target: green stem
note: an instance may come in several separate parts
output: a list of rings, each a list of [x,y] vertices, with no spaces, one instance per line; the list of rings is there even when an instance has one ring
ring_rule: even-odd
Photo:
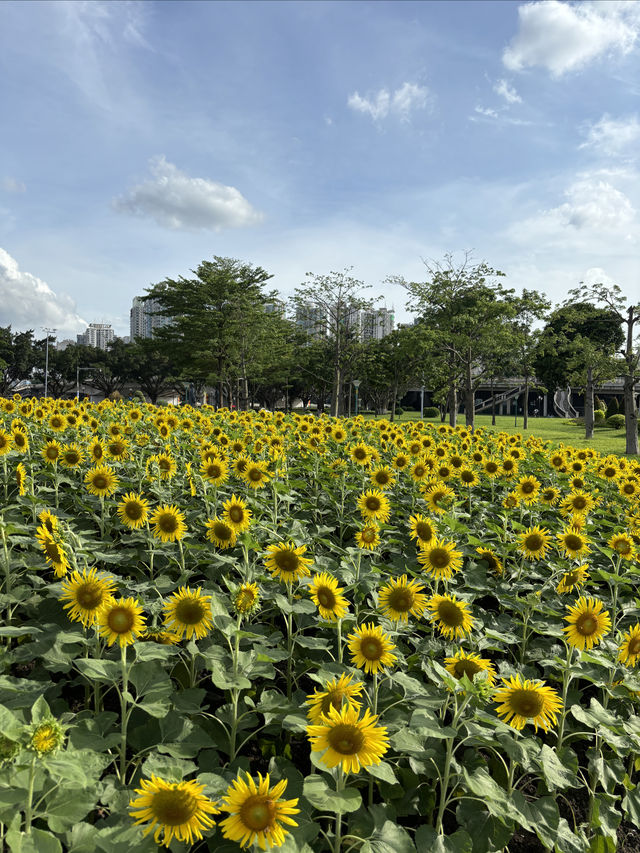
[[[125,695],[128,690],[128,671],[126,659],[126,647],[124,644],[121,648],[121,666],[122,688],[120,692],[121,716],[121,737],[119,761],[119,776],[121,784],[125,785],[126,761],[128,716],[127,700]]]
[[[563,742],[565,721],[567,712],[566,702],[569,686],[573,676],[570,675],[571,661],[573,650],[572,646],[567,644],[567,655],[566,664],[563,670],[562,706],[562,710],[558,727],[556,751],[559,751]]]
[[[229,733],[229,761],[233,762],[236,756],[236,745],[238,722],[238,702],[240,694],[240,690],[235,687],[230,690],[232,709],[232,721]],[[238,616],[237,620],[235,640],[232,652],[233,656],[233,681],[236,681],[238,673],[239,645],[240,645],[240,633],[242,617]]]
[[[373,716],[377,715],[378,695],[379,686],[378,677],[378,673],[374,671],[373,676],[371,707]],[[370,776],[368,790],[368,801],[370,808],[373,804],[374,784],[374,778]]]
[[[26,835],[30,835],[33,816],[33,796],[35,777],[36,754],[34,754],[32,758],[29,773],[29,777],[25,810],[25,827],[24,831]]]
[[[294,643],[293,632],[293,614],[291,609],[293,601],[292,585],[290,581],[287,585],[288,591],[289,612],[287,614],[287,650],[288,654],[287,663],[287,699],[290,701],[292,697],[292,678],[293,656],[293,647]]]
[[[452,761],[455,735],[446,739],[446,748],[444,769],[441,778],[439,806],[435,829],[438,834],[443,835],[443,818],[448,799],[448,791],[451,772],[451,763]],[[457,735],[458,724],[461,716],[465,708],[469,701],[470,697],[466,696],[458,707],[457,695],[455,699],[456,705],[456,710],[451,725]]]
[[[333,853],[340,853],[342,838],[342,813],[338,812],[336,815],[335,824],[335,830],[333,848]],[[336,793],[339,795],[342,791],[344,787],[344,777],[342,768],[338,766],[336,781]]]
[[[342,641],[342,620],[340,617],[337,621],[337,659],[338,663],[342,663],[343,656]]]

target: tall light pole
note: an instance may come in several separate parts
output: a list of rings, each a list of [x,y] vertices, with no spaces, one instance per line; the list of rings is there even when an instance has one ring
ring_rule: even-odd
[[[49,337],[54,334],[58,329],[54,328],[41,327],[47,333],[46,344],[45,367],[44,397],[46,398],[48,395],[48,359]]]
[[[357,379],[353,379],[352,383],[355,389],[355,415],[357,418],[358,412],[358,390],[362,380]]]
[[[422,420],[424,417],[424,396],[425,388],[424,379],[423,377],[421,386],[420,405],[420,416]]]

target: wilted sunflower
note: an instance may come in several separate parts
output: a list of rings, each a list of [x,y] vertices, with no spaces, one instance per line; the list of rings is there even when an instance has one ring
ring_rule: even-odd
[[[551,541],[551,537],[549,532],[545,527],[533,526],[518,534],[519,544],[517,549],[529,559],[537,560],[545,557]]]
[[[631,667],[636,665],[640,656],[640,624],[636,624],[628,629],[622,639],[619,649],[618,656],[618,660],[626,666]]]
[[[180,636],[172,632],[160,629],[151,629],[146,631],[138,638],[142,641],[149,642],[154,642],[161,645],[177,645],[180,641]]]
[[[247,772],[245,780],[240,776],[229,786],[220,806],[221,810],[230,813],[219,825],[225,838],[238,842],[242,848],[249,846],[256,842],[261,850],[282,846],[289,831],[281,825],[298,826],[291,816],[298,813],[298,799],[284,800],[280,799],[287,786],[287,780],[283,779],[271,788],[269,774],[264,778],[258,773],[258,784]]]
[[[626,560],[631,560],[635,559],[636,551],[633,539],[627,533],[621,533],[617,534],[614,534],[607,542],[608,547],[615,551],[619,556]]]
[[[502,562],[492,549],[484,547],[477,547],[476,552],[482,561],[486,562],[489,569],[499,575],[503,575],[503,566]]]
[[[408,615],[418,618],[422,615],[427,605],[427,596],[423,593],[424,587],[414,580],[408,580],[407,575],[403,575],[398,578],[392,578],[379,592],[379,606],[384,616],[392,620],[408,622]]]
[[[454,572],[459,570],[462,565],[462,553],[455,549],[455,543],[434,537],[430,542],[421,545],[416,559],[435,580],[447,580],[451,578]]]
[[[80,447],[74,442],[63,447],[60,459],[61,465],[68,468],[75,468],[79,466],[84,459],[84,455]]]
[[[454,595],[447,594],[433,596],[426,604],[431,613],[430,619],[435,622],[440,632],[451,639],[458,639],[470,633],[474,621],[469,611],[469,605],[465,602],[459,600]]]
[[[571,592],[574,588],[578,588],[584,585],[589,577],[587,569],[588,569],[587,565],[581,565],[573,569],[563,575],[557,587],[557,592],[562,594],[563,593]]]
[[[363,518],[374,520],[380,522],[386,522],[390,515],[390,507],[388,498],[379,490],[367,490],[359,496],[357,504]]]
[[[138,529],[145,525],[147,520],[149,507],[148,501],[138,493],[131,492],[123,496],[117,507],[117,513],[123,524],[132,529]]]
[[[97,621],[98,612],[105,602],[112,598],[115,590],[115,582],[111,579],[98,578],[95,567],[89,570],[85,568],[82,572],[75,570],[62,583],[62,592],[60,599],[68,602],[62,606],[68,611],[69,620],[81,622],[86,628],[92,625]]]
[[[571,559],[577,559],[585,556],[590,550],[588,544],[589,540],[578,530],[570,526],[560,532],[557,536],[560,549],[565,555]]]
[[[111,496],[118,488],[119,482],[115,472],[111,467],[104,465],[91,468],[86,474],[84,479],[87,490],[92,494],[101,497]]]
[[[348,611],[348,602],[343,593],[343,588],[338,586],[337,580],[327,573],[322,573],[314,577],[309,589],[312,600],[318,608],[320,617],[328,621],[335,621],[344,617]]]
[[[226,462],[218,457],[213,459],[203,460],[200,466],[200,473],[205,480],[215,485],[219,485],[228,479],[228,466]]]
[[[47,464],[53,464],[57,462],[61,455],[62,451],[62,446],[57,440],[51,440],[46,443],[41,452],[42,457]],[[1,449],[0,454],[1,456]]]
[[[352,662],[357,667],[363,669],[368,673],[377,673],[381,668],[392,665],[397,657],[392,652],[396,647],[390,640],[388,635],[372,622],[358,627],[348,636],[347,640]]]
[[[545,731],[557,722],[557,714],[562,708],[562,703],[556,691],[545,685],[543,681],[523,679],[519,675],[502,680],[504,686],[498,689],[494,696],[494,701],[502,704],[496,710],[497,714],[505,720],[509,725],[518,730],[522,730],[527,723],[532,722],[536,729],[540,726]]]
[[[169,847],[173,838],[187,843],[191,846],[195,840],[203,839],[202,831],[214,826],[215,822],[209,815],[219,814],[219,809],[202,792],[205,786],[194,780],[175,782],[168,782],[152,774],[150,780],[140,779],[141,788],[134,790],[139,796],[129,802],[129,808],[136,825],[148,824],[144,831],[145,837],[153,831],[155,843]]]
[[[144,633],[146,627],[145,618],[142,614],[143,609],[139,602],[132,597],[117,599],[109,598],[98,611],[97,620],[100,635],[106,640],[109,647],[117,641],[122,648],[134,643],[137,637]]]
[[[307,714],[312,723],[321,723],[331,707],[339,711],[347,704],[359,710],[362,704],[357,699],[362,693],[365,684],[359,681],[355,681],[352,675],[342,674],[339,678],[335,678],[328,681],[323,690],[315,689],[313,694],[307,695],[307,703],[310,707]]]
[[[443,483],[429,486],[424,491],[423,496],[430,510],[437,514],[443,514],[455,497],[455,493],[450,487]]]
[[[292,542],[288,543],[274,544],[267,546],[268,555],[265,561],[266,568],[270,570],[274,578],[279,578],[286,583],[290,583],[310,574],[311,559],[303,556],[306,551],[306,545],[297,546]]]
[[[359,716],[359,709],[345,704],[337,711],[332,705],[320,723],[306,726],[312,752],[323,752],[320,761],[329,768],[340,766],[345,773],[357,773],[360,769],[379,764],[389,745],[386,727],[377,725],[378,717],[366,709],[363,716]]]
[[[569,613],[564,620],[569,624],[563,630],[566,635],[566,642],[570,645],[581,650],[589,649],[598,644],[611,627],[611,621],[608,611],[603,610],[603,602],[593,598],[583,596],[573,605],[566,605]]]
[[[231,498],[223,503],[223,519],[230,524],[237,534],[246,531],[250,525],[252,512],[241,498],[240,499],[233,494]]]
[[[430,543],[435,536],[435,530],[433,524],[424,516],[420,514],[416,514],[409,517],[410,533],[410,538],[417,540],[418,545]]]
[[[478,673],[486,673],[486,680],[488,684],[493,684],[496,674],[495,670],[490,660],[481,658],[479,655],[462,650],[458,650],[453,657],[445,658],[445,668],[454,678],[461,679],[465,674],[472,682]]]
[[[372,470],[369,475],[373,485],[380,489],[384,490],[392,488],[395,482],[395,474],[392,469],[386,466],[382,466]]]
[[[164,624],[168,629],[182,638],[186,636],[189,641],[195,634],[196,639],[200,639],[206,636],[213,626],[213,619],[211,611],[211,596],[203,596],[200,589],[193,589],[183,586],[171,596],[164,606]]]
[[[369,550],[374,550],[380,542],[379,530],[375,523],[365,525],[361,530],[356,531],[355,536],[356,543],[359,548]]]
[[[242,476],[249,487],[255,490],[265,487],[272,476],[268,469],[267,463],[263,461],[253,462],[248,464]]]
[[[236,544],[237,535],[233,527],[226,521],[217,517],[208,520],[206,524],[207,531],[206,538],[213,544],[222,549],[226,549],[232,547]]]
[[[187,529],[185,522],[185,514],[178,509],[175,505],[170,505],[164,504],[153,511],[150,518],[150,524],[154,525],[153,530],[154,537],[159,539],[163,542],[177,541],[183,538]]]
[[[587,515],[595,505],[596,501],[589,493],[578,490],[572,492],[563,499],[560,504],[560,511],[563,516],[576,514]]]
[[[238,588],[233,596],[233,605],[237,614],[243,616],[250,614],[258,608],[259,604],[259,589],[256,583],[245,582]]]

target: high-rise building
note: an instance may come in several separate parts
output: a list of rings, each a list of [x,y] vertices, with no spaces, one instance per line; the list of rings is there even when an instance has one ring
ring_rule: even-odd
[[[295,322],[298,327],[307,333],[309,337],[314,338],[324,337],[327,333],[328,321],[328,313],[325,308],[311,303],[304,303],[296,305],[296,311]]]
[[[360,316],[360,332],[361,340],[380,340],[385,337],[393,331],[395,318],[393,309],[389,310],[385,308],[377,308],[379,309],[363,310]]]
[[[139,297],[134,297],[130,314],[130,339],[132,342],[137,338],[151,338],[156,330],[169,324],[171,319],[159,313],[161,307],[157,300],[144,300]]]
[[[108,346],[114,339],[114,332],[111,324],[101,323],[91,323],[83,334],[77,334],[77,343],[80,344],[106,350]]]

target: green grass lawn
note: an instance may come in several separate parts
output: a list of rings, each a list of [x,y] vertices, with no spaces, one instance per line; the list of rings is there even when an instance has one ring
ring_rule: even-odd
[[[588,441],[584,439],[584,426],[577,426],[557,418],[529,418],[526,434],[522,427],[523,420],[520,414],[515,425],[513,416],[496,416],[496,427],[491,425],[491,415],[476,415],[476,427],[509,433],[519,433],[523,435],[534,435],[552,442],[556,445],[562,443],[576,447],[592,447],[604,454],[612,453],[620,455],[625,455],[625,429],[616,430],[608,427],[594,429],[594,438]],[[419,412],[407,411],[397,420],[404,421],[419,419]],[[463,415],[458,418],[458,425],[464,425],[465,419]],[[439,419],[425,419],[433,423],[439,423]]]

